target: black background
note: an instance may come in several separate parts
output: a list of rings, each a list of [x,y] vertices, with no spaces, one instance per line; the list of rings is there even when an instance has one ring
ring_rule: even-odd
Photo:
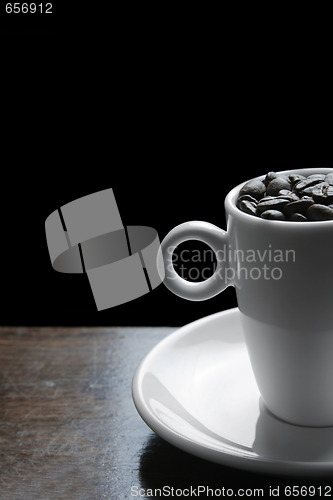
[[[236,306],[235,292],[230,288],[210,301],[194,303],[175,297],[163,285],[135,301],[98,313],[86,276],[62,274],[52,271],[43,230],[46,217],[62,204],[102,189],[113,187],[124,225],[150,225],[157,230],[161,240],[175,225],[188,220],[206,220],[225,229],[224,199],[229,190],[238,183],[271,170],[332,166],[331,92],[325,93],[326,77],[317,52],[312,59],[304,38],[304,52],[296,42],[283,48],[280,38],[267,39],[271,26],[263,27],[265,42],[255,29],[247,29],[246,15],[235,18],[225,11],[222,17],[212,12],[133,11],[133,6],[125,12],[105,12],[99,4],[86,13],[54,2],[54,14],[48,18],[10,18],[1,13],[3,48],[1,196],[2,218],[1,324],[29,325],[181,325],[210,313]]]
[[[46,217],[54,210],[65,203],[95,191],[113,187],[124,225],[147,225],[156,228],[161,239],[176,225],[187,220],[206,220],[225,229],[224,199],[229,190],[241,181],[271,169],[310,166],[333,166],[332,162],[316,160],[298,161],[287,157],[278,164],[261,158],[251,159],[242,171],[237,170],[245,158],[229,160],[209,144],[209,137],[200,133],[192,136],[182,135],[181,144],[174,144],[172,139],[160,138],[150,133],[148,142],[141,146],[132,142],[135,151],[125,163],[114,149],[107,158],[85,157],[78,153],[75,159],[70,160],[64,151],[64,165],[60,157],[53,161],[37,154],[33,164],[29,162],[22,171],[13,164],[10,172],[5,176],[6,184],[3,188],[3,238],[2,253],[3,257],[2,286],[3,293],[2,324],[41,324],[144,325],[180,325],[216,311],[236,306],[235,291],[230,287],[220,295],[208,301],[192,303],[175,296],[162,284],[152,292],[134,301],[108,310],[97,312],[86,275],[70,275],[55,272],[51,266],[45,241],[44,224]],[[200,248],[195,244],[184,248]]]

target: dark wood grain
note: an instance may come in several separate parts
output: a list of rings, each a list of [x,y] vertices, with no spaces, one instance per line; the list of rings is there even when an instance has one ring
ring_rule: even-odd
[[[289,484],[303,485],[308,484],[322,485],[331,484],[327,479],[285,478],[248,473],[206,462],[176,449],[155,435],[140,418],[134,407],[131,396],[131,382],[136,366],[146,353],[174,328],[2,328],[0,335],[0,498],[6,500],[20,498],[30,500],[64,499],[83,500],[136,498],[131,495],[131,487],[143,488],[149,496],[152,489],[168,486],[181,489],[204,485],[214,488],[257,488]]]

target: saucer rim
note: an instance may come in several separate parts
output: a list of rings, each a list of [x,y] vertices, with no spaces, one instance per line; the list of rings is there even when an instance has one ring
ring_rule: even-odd
[[[142,394],[141,385],[142,376],[146,372],[145,368],[152,358],[162,351],[170,344],[189,334],[193,329],[209,323],[217,318],[222,318],[240,314],[238,306],[209,315],[189,323],[179,328],[174,332],[165,337],[148,352],[138,365],[132,379],[131,389],[133,402],[137,411],[143,420],[152,431],[169,443],[185,452],[205,460],[225,466],[233,467],[247,471],[283,475],[305,475],[303,474],[318,476],[332,474],[333,466],[333,462],[312,462],[304,461],[282,460],[265,457],[254,453],[254,456],[237,455],[227,448],[223,450],[215,450],[207,445],[202,444],[192,440],[171,428],[158,419],[149,409]],[[235,442],[235,450],[238,446]]]

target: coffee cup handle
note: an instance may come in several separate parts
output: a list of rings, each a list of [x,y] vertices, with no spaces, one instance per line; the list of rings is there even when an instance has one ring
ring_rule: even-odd
[[[228,245],[228,237],[227,232],[210,223],[199,221],[191,221],[179,225],[170,231],[161,243],[161,248],[164,262],[165,274],[165,278],[164,283],[170,291],[183,298],[194,301],[202,301],[213,297],[218,294],[230,285],[231,283],[226,280],[224,271],[227,264],[224,259],[219,259],[219,252]],[[175,249],[178,245],[189,240],[198,240],[208,245],[215,253],[217,262],[217,266],[214,274],[204,281],[195,283],[187,281],[180,277],[174,269],[172,257]],[[228,252],[224,252],[225,257]]]

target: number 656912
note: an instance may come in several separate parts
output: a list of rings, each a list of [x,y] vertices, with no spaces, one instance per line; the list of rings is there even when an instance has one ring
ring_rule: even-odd
[[[45,14],[52,14],[52,3],[26,3],[16,2],[14,3],[6,3],[5,9],[7,14],[21,14],[19,13],[26,14],[32,14],[36,13]]]

